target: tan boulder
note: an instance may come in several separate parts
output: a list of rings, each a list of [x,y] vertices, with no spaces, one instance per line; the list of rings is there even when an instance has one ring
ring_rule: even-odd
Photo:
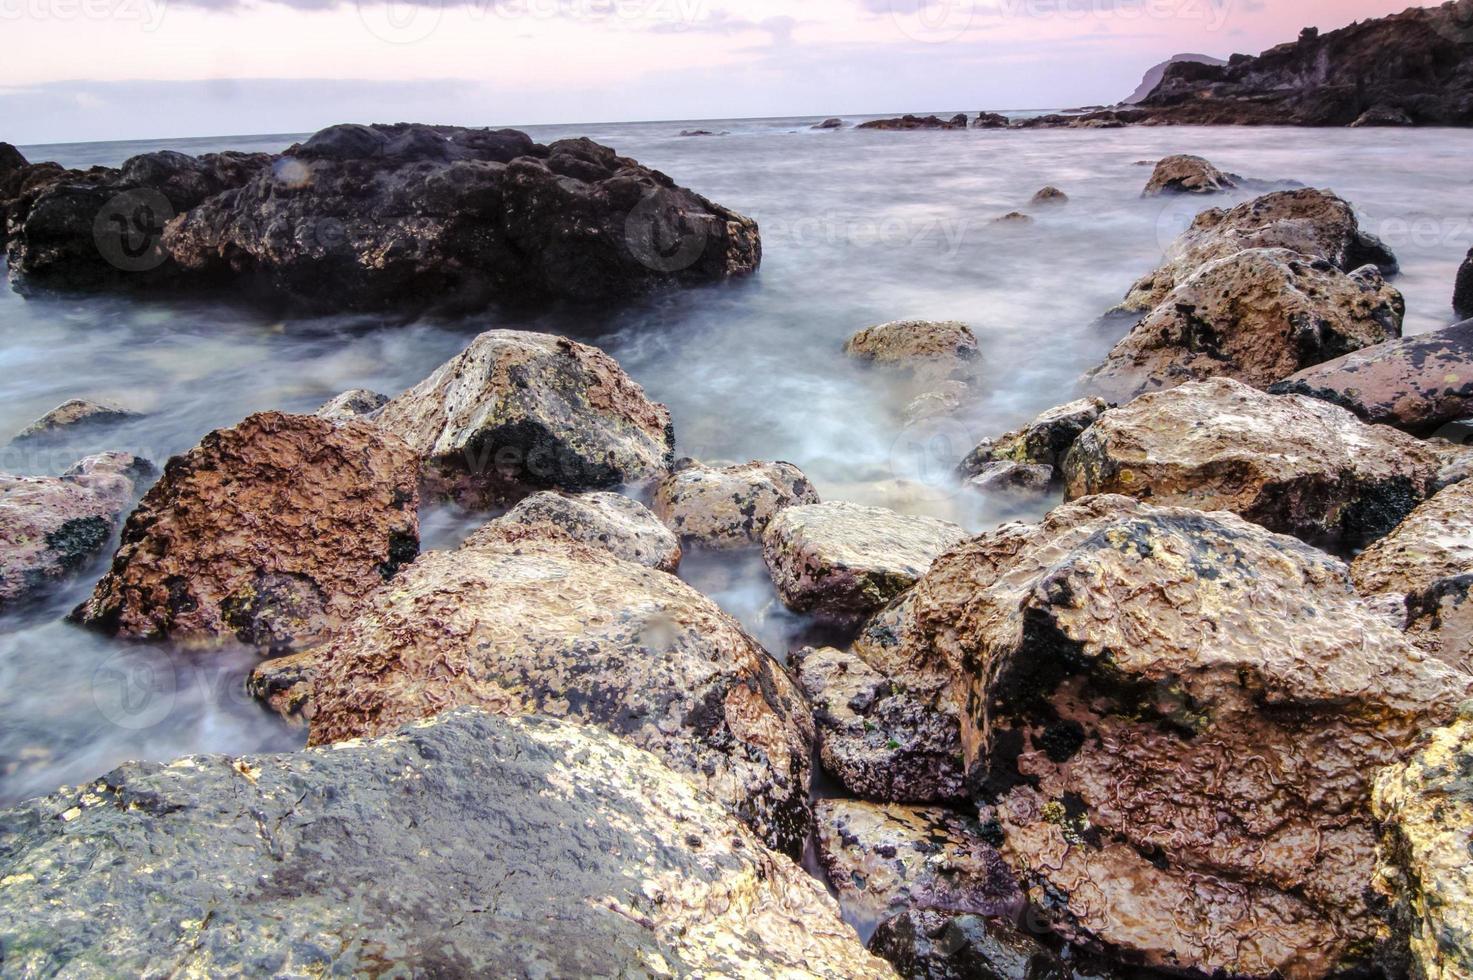
[[[418,549],[418,466],[414,452],[399,439],[364,422],[333,423],[321,418],[266,412],[207,435],[197,447],[173,460],[127,521],[112,567],[72,616],[89,627],[123,637],[209,643],[227,637],[277,652],[317,643],[329,629],[354,617],[363,599],[415,557]]]
[[[13,446],[33,446],[60,443],[94,433],[99,430],[142,417],[141,413],[117,406],[84,399],[70,399],[50,411],[26,427],[10,441]]]
[[[605,550],[624,560],[670,572],[677,570],[682,554],[679,539],[647,507],[631,498],[611,492],[594,492],[572,495],[544,490],[525,498],[504,515],[471,535],[465,543],[469,548],[488,535],[498,544],[501,540],[502,529],[508,525],[531,526],[550,523],[572,539]]]
[[[1106,411],[1107,404],[1097,397],[1077,400],[1048,410],[1024,426],[994,439],[983,440],[962,462],[958,470],[963,477],[974,480],[981,478],[988,484],[1017,484],[1042,491],[1059,476],[1057,471],[1074,440]]]
[[[737,465],[718,467],[687,460],[677,463],[673,472],[659,483],[653,502],[654,512],[681,538],[711,549],[760,547],[763,533],[773,516],[788,506],[819,503],[819,495],[805,474],[792,463],[755,461]]]
[[[1269,395],[1230,379],[1214,379],[1145,395],[1126,405],[1107,412],[1076,440],[1064,463],[1068,500],[1103,493],[1123,493],[1158,503],[1237,513],[1272,530],[1295,535],[1315,545],[1350,554],[1388,533],[1430,493],[1441,464],[1438,454],[1421,441],[1389,427],[1365,425],[1344,409],[1311,398]]]
[[[883,365],[913,366],[926,362],[941,362],[949,366],[970,363],[980,354],[976,336],[966,324],[953,321],[898,320],[870,327],[858,332],[847,341],[844,348],[846,354],[857,359]]]
[[[1225,174],[1204,158],[1191,155],[1174,155],[1158,161],[1142,196],[1151,197],[1167,194],[1210,194],[1236,188],[1239,184],[1229,175]]]

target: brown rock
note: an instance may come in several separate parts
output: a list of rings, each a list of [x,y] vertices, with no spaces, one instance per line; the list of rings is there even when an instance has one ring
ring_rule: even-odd
[[[1302,368],[1400,336],[1405,308],[1403,297],[1370,265],[1346,276],[1327,261],[1282,249],[1249,249],[1205,265],[1179,285],[1114,348],[1102,364],[1084,377],[1085,389],[1112,402],[1124,402],[1141,393],[1213,377],[1229,377],[1262,389]]]
[[[471,549],[487,536],[497,545],[502,539],[502,529],[509,525],[533,526],[540,524],[550,524],[575,541],[605,550],[621,559],[672,573],[677,569],[681,559],[680,541],[648,508],[631,498],[611,492],[597,492],[575,495],[544,491],[525,498],[508,512],[468,538],[464,545]]]
[[[757,461],[725,467],[707,466],[693,460],[684,460],[658,485],[653,502],[654,513],[682,538],[712,549],[759,547],[767,525],[775,514],[789,506],[819,503],[819,496],[805,474],[791,463]]]
[[[207,435],[198,447],[174,459],[128,520],[111,569],[72,617],[94,629],[129,638],[209,642],[226,636],[277,652],[318,642],[327,630],[354,617],[363,599],[415,556],[418,547],[417,468],[414,453],[398,439],[363,422],[335,424],[319,418],[266,412]]]
[[[908,645],[914,658],[944,663],[956,676],[965,756],[1005,835],[1004,854],[1066,941],[1102,944],[1148,967],[1247,976],[1323,977],[1395,953],[1369,898],[1375,838],[1368,801],[1375,768],[1398,761],[1418,733],[1449,718],[1473,682],[1422,654],[1353,592],[1346,565],[1292,538],[1272,534],[1231,514],[1148,506],[1127,498],[1101,495],[1060,507],[1039,525],[1008,524],[941,557],[913,591]]]
[[[1347,409],[1368,422],[1389,424],[1417,433],[1430,433],[1446,423],[1473,416],[1473,321],[1365,348],[1289,376],[1268,390],[1277,393],[1299,394],[1319,398]]]
[[[33,445],[59,442],[122,422],[140,417],[139,413],[116,406],[82,399],[70,399],[26,427],[11,440],[12,445]]]
[[[1159,160],[1142,196],[1152,197],[1167,194],[1210,194],[1236,188],[1238,183],[1229,175],[1223,173],[1204,158],[1190,155],[1176,155]]]
[[[855,334],[845,343],[844,352],[854,358],[882,365],[916,367],[939,362],[948,368],[967,366],[980,355],[976,335],[966,324],[955,321],[900,320],[869,327]]]
[[[547,714],[597,724],[652,752],[695,780],[777,848],[797,854],[809,828],[808,786],[814,733],[812,719],[788,676],[733,619],[675,577],[573,541],[546,524],[489,529],[456,552],[427,552],[371,598],[364,613],[322,648],[316,673],[309,741],[320,744],[384,732],[455,706],[477,706],[501,714]]]
[[[1035,219],[1031,216],[1022,212],[1015,211],[1006,214],[994,220],[992,224],[1023,225],[1031,225],[1035,223]]]
[[[135,497],[138,484],[156,473],[150,462],[126,453],[107,453],[84,458],[60,477],[29,477],[0,473],[0,612],[38,598],[47,588],[74,575],[110,542],[122,513]]]
[[[1036,939],[1006,919],[915,908],[890,918],[877,928],[869,944],[870,951],[888,960],[902,976],[915,980],[1065,980],[1070,977],[1085,980],[1097,974],[1071,968]]]
[[[1327,261],[1342,271],[1350,272],[1372,263],[1388,275],[1396,271],[1396,257],[1375,237],[1361,230],[1351,205],[1329,191],[1307,188],[1271,193],[1228,210],[1210,209],[1198,215],[1190,228],[1169,247],[1164,265],[1137,282],[1118,308],[1122,311],[1146,313],[1160,305],[1172,290],[1206,264],[1246,249],[1283,248]]]
[[[1146,395],[1107,412],[1078,438],[1063,464],[1069,500],[1100,493],[1122,493],[1163,504],[1232,511],[1274,531],[1291,534],[1315,545],[1350,554],[1390,532],[1431,491],[1441,463],[1437,453],[1419,440],[1386,426],[1366,426],[1344,409],[1305,397],[1268,395],[1233,380],[1215,379]]]
[[[1036,206],[1068,204],[1069,199],[1068,195],[1058,188],[1050,185],[1043,188],[1033,196],[1031,203]]]
[[[650,401],[612,358],[595,348],[551,335],[494,329],[478,336],[469,347],[420,383],[382,407],[375,422],[408,442],[426,461],[426,487],[431,496],[451,497],[473,508],[518,498],[536,489],[593,490],[658,478],[668,469],[673,457],[673,433],[667,409]]]
[[[1103,414],[1108,406],[1102,399],[1088,398],[1074,401],[1048,410],[1026,425],[995,439],[988,439],[979,444],[960,465],[960,472],[963,477],[989,476],[989,482],[1001,479],[1036,479],[1043,476],[1039,468],[1047,468],[1050,483],[1055,477],[1057,469],[1078,436]],[[1015,464],[1028,469],[999,472],[995,464]]]

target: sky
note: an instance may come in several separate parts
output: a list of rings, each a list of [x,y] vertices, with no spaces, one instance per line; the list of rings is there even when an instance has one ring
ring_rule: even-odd
[[[1177,53],[1259,53],[1312,25],[1327,30],[1405,9],[1408,0],[599,0],[0,0],[0,139],[19,144],[311,131],[336,122],[411,121],[492,125],[1057,108],[1119,101],[1131,92],[1149,67]]]

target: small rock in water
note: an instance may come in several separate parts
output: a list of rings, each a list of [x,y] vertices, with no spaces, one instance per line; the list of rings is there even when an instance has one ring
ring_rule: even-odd
[[[388,397],[374,391],[359,388],[346,391],[330,400],[316,410],[315,416],[332,421],[343,421],[369,417],[389,401]]]
[[[804,473],[792,463],[758,461],[723,467],[706,466],[695,460],[681,460],[657,488],[653,504],[654,512],[681,538],[707,548],[718,549],[760,547],[763,533],[773,516],[788,506],[820,503],[818,494]]]
[[[1148,197],[1166,194],[1211,194],[1235,188],[1237,184],[1231,176],[1223,173],[1204,158],[1190,155],[1179,155],[1166,158],[1158,162],[1143,194]]]
[[[26,427],[11,440],[11,445],[18,446],[60,442],[123,422],[142,417],[140,413],[116,406],[83,399],[70,399]]]
[[[1408,127],[1416,124],[1403,108],[1382,105],[1378,105],[1364,111],[1355,121],[1350,124],[1351,128],[1386,127]]]
[[[820,122],[810,128],[817,130],[835,130],[843,128],[845,124],[842,119],[836,117],[831,117]]]
[[[966,324],[954,321],[899,320],[870,327],[855,334],[845,343],[844,350],[847,355],[862,361],[891,366],[907,366],[930,365],[937,362],[949,367],[970,365],[979,355],[979,346],[974,332]]]
[[[1035,223],[1035,219],[1031,216],[1025,213],[1015,211],[1002,216],[994,220],[993,224],[1018,225],[1031,225]]]
[[[1037,192],[1032,199],[1031,203],[1036,206],[1058,205],[1068,203],[1069,199],[1068,195],[1057,187],[1047,186]]]
[[[1003,461],[983,463],[976,473],[967,480],[967,486],[982,493],[1032,497],[1044,495],[1055,485],[1057,471],[1051,466]]]
[[[532,526],[549,523],[575,541],[606,550],[620,559],[673,573],[682,559],[679,539],[647,507],[630,498],[613,492],[593,492],[575,495],[544,491],[526,497],[507,513],[468,538],[463,547],[474,548],[484,535],[491,535],[494,541],[500,542],[500,528],[510,525]]]
[[[1103,414],[1107,407],[1105,401],[1087,397],[1048,410],[1023,427],[994,439],[983,440],[960,464],[959,473],[979,489],[1024,492],[1046,492],[1060,477],[1059,469],[1067,452],[1079,435]]]

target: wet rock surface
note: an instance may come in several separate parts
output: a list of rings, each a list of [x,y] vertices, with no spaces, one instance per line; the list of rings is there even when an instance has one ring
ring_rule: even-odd
[[[846,342],[844,350],[847,355],[856,359],[882,365],[917,367],[939,364],[944,370],[967,365],[979,355],[979,348],[975,334],[965,323],[953,321],[899,320],[870,327],[857,333]]]
[[[173,262],[197,280],[226,280],[307,306],[374,308],[433,305],[474,309],[490,302],[605,301],[629,298],[662,286],[711,281],[753,272],[760,261],[760,238],[755,222],[677,185],[669,178],[588,139],[569,139],[542,146],[520,131],[401,124],[392,126],[334,126],[289,149],[237,190],[204,201],[169,227],[163,242]]]
[[[1190,155],[1178,155],[1165,158],[1158,162],[1144,191],[1144,196],[1153,197],[1168,194],[1208,194],[1217,193],[1237,187],[1236,181],[1229,175],[1224,174],[1204,158]]]
[[[404,439],[425,461],[425,483],[430,496],[451,498],[473,509],[513,501],[537,489],[600,490],[662,477],[673,461],[673,431],[666,407],[650,401],[613,358],[595,348],[553,335],[494,329],[478,336],[465,350],[414,387],[387,402],[375,418],[376,424]]]
[[[944,808],[921,808],[843,800],[820,800],[814,805],[818,857],[846,910],[882,920],[912,907],[933,907],[992,916],[1012,916],[1020,911],[1023,899],[1018,884],[995,848],[984,840],[985,832],[975,819]]]
[[[1389,424],[1418,433],[1430,433],[1442,425],[1473,415],[1473,321],[1369,347],[1295,373],[1269,388],[1272,392],[1304,395],[1319,398],[1347,409],[1368,422]]]
[[[1107,407],[1103,399],[1084,398],[1050,409],[1022,427],[997,438],[984,440],[962,462],[958,472],[965,478],[985,478],[989,484],[1023,482],[1025,486],[1048,485],[1056,479],[1064,458],[1078,436],[1103,414]]]
[[[321,648],[313,687],[310,742],[319,744],[383,732],[454,706],[476,706],[501,714],[548,714],[596,724],[650,751],[693,779],[779,849],[796,854],[809,828],[808,787],[814,734],[811,716],[786,673],[730,616],[672,575],[616,558],[608,552],[573,541],[547,525],[487,527],[456,552],[427,552],[371,598],[363,615]]]
[[[760,547],[765,529],[773,516],[786,507],[819,503],[819,495],[804,473],[792,463],[758,461],[728,466],[708,466],[694,460],[682,460],[657,487],[652,507],[657,515],[682,539],[713,549]]]
[[[1263,389],[1304,368],[1401,336],[1405,303],[1399,291],[1387,284],[1373,265],[1346,275],[1329,262],[1284,249],[1249,249],[1206,264],[1174,288],[1152,312],[1148,313],[1084,380],[1085,389],[1113,402],[1124,402],[1141,393],[1213,377],[1229,377]]]
[[[1464,705],[1455,724],[1429,732],[1418,744],[1416,753],[1403,764],[1385,769],[1376,777],[1373,800],[1374,812],[1382,827],[1378,858],[1378,886],[1392,902],[1394,924],[1408,937],[1412,962],[1410,975],[1435,980],[1448,980],[1473,974],[1473,870],[1466,857],[1473,849],[1473,749],[1473,705]]]
[[[1327,261],[1347,274],[1371,263],[1388,275],[1397,270],[1396,256],[1378,239],[1362,230],[1350,204],[1329,191],[1306,188],[1271,193],[1227,210],[1213,208],[1198,215],[1186,232],[1173,242],[1161,267],[1136,282],[1118,309],[1123,311],[1145,313],[1158,307],[1174,288],[1197,272],[1203,265],[1247,249],[1282,248]]]
[[[874,666],[859,653],[822,647],[800,651],[790,661],[798,684],[813,711],[822,766],[857,797],[884,802],[922,803],[960,800],[965,794],[956,708],[942,695],[949,685],[945,677],[934,672],[903,669],[890,673],[882,659]]]
[[[1387,426],[1368,426],[1343,409],[1311,398],[1269,395],[1230,379],[1215,379],[1146,395],[1106,413],[1076,440],[1064,463],[1068,500],[1103,493],[1122,493],[1163,504],[1231,511],[1269,529],[1293,535],[1318,546],[1350,555],[1387,534],[1432,491],[1442,460],[1428,444]]]
[[[283,755],[247,757],[196,756],[165,765],[130,763],[90,784],[0,812],[0,854],[8,873],[0,897],[0,941],[8,969],[28,975],[96,971],[155,974],[638,975],[746,975],[891,976],[890,969],[865,951],[820,886],[652,756],[594,728],[543,718],[504,718],[459,710],[383,738]]]
[[[1031,200],[1032,206],[1050,206],[1066,204],[1069,200],[1068,194],[1058,188],[1051,185],[1043,188],[1037,192]]]
[[[526,497],[507,513],[467,539],[465,546],[474,549],[483,536],[490,536],[495,544],[501,542],[501,529],[508,525],[534,526],[540,524],[550,524],[575,541],[606,550],[618,558],[668,572],[675,572],[681,560],[680,540],[648,508],[631,498],[611,492],[596,492],[574,495],[545,491]]]
[[[405,443],[363,422],[335,424],[319,418],[266,412],[207,435],[196,448],[169,461],[162,476],[127,520],[112,567],[72,617],[91,628],[119,637],[207,643],[227,637],[278,653],[320,640],[328,630],[352,618],[365,597],[415,557],[418,549],[417,459]]]
[[[1424,655],[1354,593],[1345,564],[1290,537],[1272,534],[1231,514],[1152,506],[1104,495],[1060,507],[1039,524],[1007,524],[943,555],[913,591],[908,645],[913,658],[944,663],[957,679],[964,749],[973,779],[1004,837],[1003,853],[1063,939],[1099,946],[1147,967],[1244,975],[1322,976],[1396,957],[1370,890],[1376,833],[1369,809],[1370,781],[1378,767],[1399,761],[1421,730],[1448,721],[1473,682]]]
[[[10,611],[42,597],[47,589],[75,575],[108,545],[124,511],[156,471],[150,462],[126,453],[106,453],[84,458],[59,477],[31,477],[0,473],[0,610]]]
[[[907,114],[900,117],[868,121],[859,124],[857,128],[863,130],[907,131],[912,130],[964,130],[968,128],[968,117],[964,114],[958,114],[945,120],[935,115],[920,116]]]
[[[890,510],[844,502],[831,502],[786,508],[778,513],[769,524],[763,539],[763,553],[781,599],[792,609],[842,621],[857,619],[879,609],[915,582],[938,555],[967,536],[965,530],[953,524],[932,518],[908,516]]]
[[[319,417],[333,421],[342,421],[369,417],[389,401],[388,397],[374,391],[359,388],[346,391],[342,393],[320,406],[314,414]]]
[[[913,980],[1065,980],[1089,977],[1095,974],[1072,971],[1066,963],[1040,942],[1007,919],[955,913],[937,909],[921,908],[908,910],[880,924],[871,939],[868,949],[890,962],[901,976]]]
[[[26,427],[11,440],[11,446],[41,446],[59,443],[81,436],[94,434],[116,424],[141,417],[139,413],[110,404],[105,404],[84,399],[69,399]]]

